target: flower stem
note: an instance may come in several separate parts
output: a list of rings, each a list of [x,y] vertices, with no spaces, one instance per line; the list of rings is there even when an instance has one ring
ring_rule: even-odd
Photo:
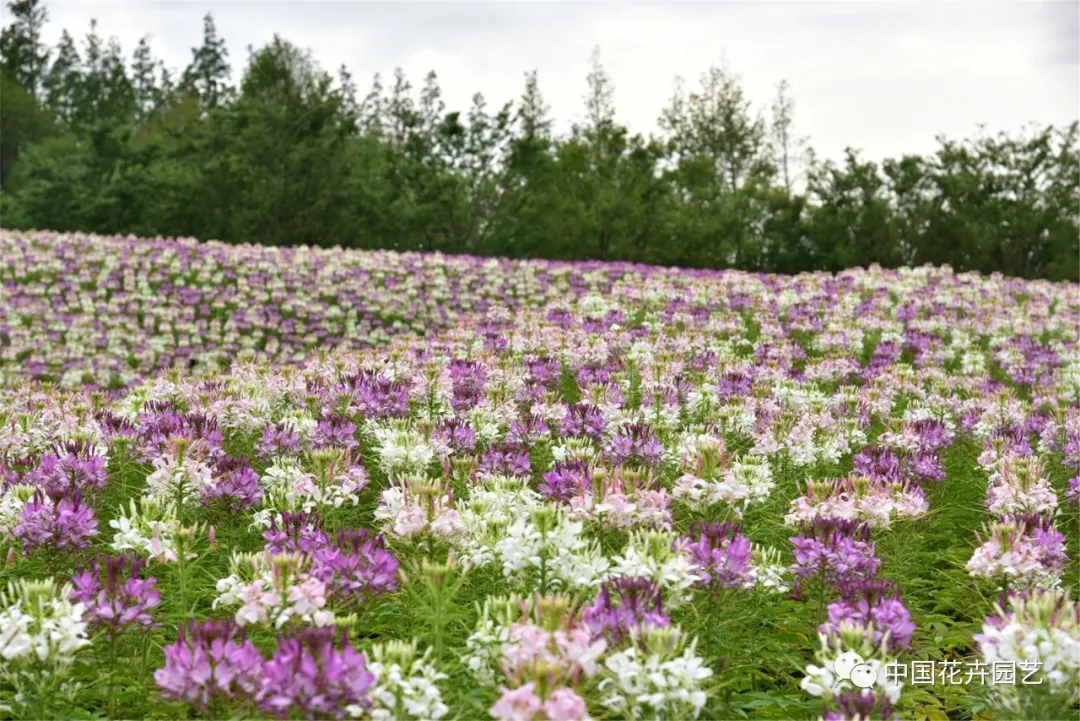
[[[117,638],[115,633],[109,633],[109,660],[110,658],[107,694],[107,715],[110,719],[115,717],[115,695],[116,687],[115,678],[117,658]]]

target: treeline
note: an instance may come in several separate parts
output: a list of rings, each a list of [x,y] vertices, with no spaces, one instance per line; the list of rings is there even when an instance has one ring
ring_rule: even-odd
[[[229,84],[231,58],[209,15],[204,18],[204,39],[183,71],[176,74],[154,58],[145,38],[128,58],[116,42],[102,38],[95,24],[79,43],[66,30],[54,48],[41,41],[47,14],[39,0],[16,0],[8,5],[12,19],[0,37],[0,223],[7,227],[195,237],[279,245],[301,244],[563,259],[621,259],[656,264],[787,272],[930,263],[1029,278],[1077,280],[1080,275],[1080,155],[1077,125],[957,141],[941,139],[935,154],[869,162],[850,149],[841,163],[820,162],[794,128],[794,105],[783,83],[769,108],[755,109],[730,71],[711,67],[693,90],[678,87],[660,117],[660,135],[644,137],[615,121],[613,84],[595,55],[588,78],[585,121],[563,136],[556,135],[535,72],[526,74],[520,99],[494,108],[478,93],[467,112],[446,109],[434,71],[416,88],[400,70],[362,94],[344,67],[332,76],[303,51],[281,38],[250,52],[238,88]]]

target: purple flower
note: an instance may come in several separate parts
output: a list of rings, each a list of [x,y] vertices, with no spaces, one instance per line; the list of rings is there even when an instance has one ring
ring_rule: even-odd
[[[334,629],[308,629],[293,637],[279,637],[277,654],[262,665],[262,678],[257,700],[260,709],[284,718],[297,713],[308,719],[321,718],[345,718],[349,705],[368,705],[366,693],[376,678],[366,669],[366,657],[350,645],[345,631],[341,631],[339,649],[334,646]]]
[[[350,414],[354,411],[366,418],[375,419],[398,418],[406,416],[408,411],[409,388],[407,384],[395,382],[373,370],[363,368],[354,375],[346,377],[343,390],[351,396]]]
[[[607,459],[614,465],[619,465],[632,461],[651,466],[659,466],[663,450],[663,446],[648,424],[631,423],[625,425],[613,439],[607,450]]]
[[[301,448],[301,437],[296,431],[284,426],[278,427],[269,427],[265,429],[256,448],[257,453],[263,458],[277,455],[292,455],[298,453]]]
[[[828,518],[816,518],[810,523],[801,524],[802,535],[790,539],[794,546],[793,553],[795,563],[792,568],[795,584],[795,595],[799,596],[801,592],[801,582],[814,577],[820,577],[827,584],[836,588],[859,581],[874,578],[881,561],[875,556],[875,545],[870,539],[870,524],[847,520]]]
[[[999,446],[998,456],[1002,457],[1006,455],[1014,455],[1022,457],[1029,457],[1034,454],[1027,429],[1022,426],[1006,426],[995,431],[989,440],[990,444]]]
[[[701,577],[696,585],[700,587],[720,586],[726,588],[743,587],[752,582],[751,545],[749,538],[742,534],[740,524],[728,522],[722,523],[691,524],[689,535],[680,539],[681,547],[691,554],[691,572]]]
[[[525,367],[528,373],[528,379],[531,383],[542,386],[549,389],[554,389],[557,385],[560,377],[561,367],[557,359],[545,357],[525,361]]]
[[[542,418],[535,416],[530,413],[524,413],[520,418],[512,423],[509,429],[506,441],[507,443],[526,448],[530,448],[538,442],[549,435],[550,431]]]
[[[452,380],[452,387],[453,397],[451,401],[452,408],[456,411],[468,410],[478,402],[482,395],[487,378],[487,374],[483,365],[477,361],[465,359],[455,359],[448,364],[447,370]]]
[[[616,646],[634,632],[641,632],[645,626],[660,628],[670,626],[670,617],[662,610],[662,594],[658,582],[644,578],[619,577],[605,581],[595,602],[584,610],[583,621],[593,633],[594,640],[604,638],[610,647]]]
[[[153,675],[163,698],[182,701],[201,711],[205,710],[213,700],[242,701],[251,697],[260,689],[262,659],[256,647],[244,637],[243,631],[229,621],[222,622],[210,621],[202,623],[191,621],[181,627],[177,641],[164,649],[165,665]]]
[[[602,439],[606,426],[605,418],[602,411],[595,406],[585,403],[577,403],[569,406],[566,414],[560,424],[563,437],[573,437],[586,438],[598,441]]]
[[[297,552],[309,555],[318,549],[327,546],[330,542],[330,537],[323,529],[321,520],[315,513],[302,512],[282,512],[280,519],[272,518],[270,528],[262,533],[266,543],[266,550],[272,554],[279,554],[287,552]]]
[[[484,473],[491,475],[502,475],[526,478],[531,477],[531,461],[529,453],[511,444],[495,444],[481,457],[480,470]]]
[[[935,454],[928,452],[924,452],[910,459],[910,469],[913,475],[922,480],[943,481],[946,477],[944,467],[940,460]]]
[[[94,417],[110,437],[120,437],[124,438],[136,435],[136,426],[130,420],[123,418],[108,410],[98,410],[94,412]]]
[[[1057,529],[1050,517],[1040,517],[1038,522],[1029,523],[1030,532],[1037,545],[1042,548],[1042,555],[1040,560],[1047,569],[1057,572],[1062,572],[1070,560],[1066,550],[1066,540],[1064,534]]]
[[[212,485],[203,490],[203,505],[214,507],[222,510],[227,513],[241,513],[257,507],[261,504],[263,495],[258,476],[245,459],[224,458],[218,462],[216,477]]]
[[[214,417],[196,413],[181,414],[165,402],[147,401],[139,418],[137,445],[143,460],[147,461],[164,454],[168,445],[173,439],[181,438],[199,442],[205,450],[205,455],[212,459],[225,454],[222,448],[223,436]]]
[[[335,535],[333,544],[315,548],[312,552],[312,565],[310,574],[327,584],[327,591],[343,603],[359,601],[386,593],[397,589],[397,574],[399,562],[385,547],[385,539],[381,534],[373,536],[365,529],[339,531]]]
[[[457,453],[471,453],[475,450],[477,443],[477,438],[474,430],[468,422],[455,418],[439,421],[433,433],[433,438],[440,440]]]
[[[47,548],[57,551],[69,552],[88,547],[98,532],[94,509],[83,502],[81,491],[68,491],[54,499],[38,491],[30,502],[24,506],[20,523],[13,529],[13,535],[22,540],[26,551],[37,548]]]
[[[1080,471],[1080,434],[1073,433],[1066,436],[1066,441],[1062,448],[1063,458],[1062,462],[1065,467]]]
[[[72,444],[66,453],[49,454],[42,457],[39,466],[28,476],[29,483],[40,487],[48,493],[58,493],[68,490],[78,490],[84,492],[94,492],[105,488],[107,481],[106,460],[100,456],[88,454],[79,444]]]
[[[355,439],[356,425],[343,416],[333,416],[318,422],[312,434],[312,442],[316,448],[339,447],[343,448],[350,452],[359,447],[359,443]]]
[[[867,477],[876,480],[891,482],[897,482],[903,480],[903,476],[900,461],[889,448],[878,446],[869,446],[853,458],[854,467],[853,471],[855,475]]]
[[[921,450],[925,453],[935,452],[949,445],[950,441],[948,429],[941,421],[931,418],[926,418],[911,423],[911,430],[920,436]]]
[[[819,627],[820,633],[839,634],[842,627],[862,627],[865,635],[869,634],[871,642],[876,646],[886,640],[887,649],[891,654],[908,648],[915,625],[910,619],[910,614],[899,598],[898,592],[892,584],[886,581],[863,581],[844,586],[841,600],[828,606],[828,621]]]
[[[581,459],[573,459],[565,462],[556,462],[552,470],[547,472],[543,476],[544,480],[539,487],[539,492],[545,500],[553,500],[559,502],[566,502],[582,489],[591,486],[591,473],[588,463]]]
[[[561,328],[568,329],[574,325],[574,319],[572,313],[564,309],[553,309],[548,312],[546,318],[548,321]]]
[[[492,353],[499,354],[505,352],[509,346],[509,341],[507,338],[495,331],[484,333],[484,350]]]
[[[1080,475],[1078,475],[1069,480],[1069,487],[1065,494],[1065,500],[1074,506],[1080,506]]]
[[[1062,571],[1069,561],[1065,546],[1065,536],[1057,529],[1052,515],[1036,513],[1015,513],[1002,517],[1003,521],[1014,523],[1023,534],[1031,537],[1043,550],[1042,563],[1048,568]]]
[[[108,555],[97,559],[89,569],[83,569],[73,577],[73,600],[84,603],[93,626],[107,629],[109,634],[116,635],[134,626],[150,627],[154,624],[149,611],[160,604],[160,595],[155,586],[156,578],[140,579],[139,573],[146,563],[144,559],[123,555],[116,556]]]
[[[878,695],[867,689],[852,689],[843,692],[831,700],[838,706],[835,711],[826,709],[823,719],[827,721],[874,721],[878,719],[885,721],[900,721],[900,716],[892,707],[887,697],[883,694]]]
[[[738,373],[729,373],[721,378],[718,388],[718,394],[720,398],[725,400],[735,397],[748,396],[752,391],[752,381],[747,375]]]

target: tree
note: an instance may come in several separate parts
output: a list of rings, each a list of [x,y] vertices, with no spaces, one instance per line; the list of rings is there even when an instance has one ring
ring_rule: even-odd
[[[778,172],[784,189],[790,196],[794,191],[794,187],[802,174],[799,170],[799,166],[807,163],[813,157],[808,157],[808,139],[793,135],[795,103],[788,93],[788,84],[785,79],[779,85],[771,108],[772,116],[770,127],[770,137],[772,161]]]
[[[59,125],[70,128],[75,124],[77,111],[81,100],[80,95],[82,84],[82,62],[73,38],[65,29],[56,48],[56,54],[43,82],[45,98],[45,104]]]
[[[837,271],[852,267],[865,267],[875,263],[888,267],[896,267],[902,260],[899,256],[886,182],[879,173],[877,164],[862,159],[857,151],[847,148],[843,166],[828,162],[810,172],[808,191],[814,203],[811,234],[813,250],[812,260],[814,268]]]
[[[482,251],[486,254],[522,255],[526,257],[542,256],[546,246],[549,252],[553,234],[550,227],[557,217],[551,209],[557,190],[555,186],[555,167],[549,110],[539,89],[538,73],[534,70],[525,74],[525,87],[512,118],[505,156],[499,180],[501,195],[499,211],[492,218],[492,230]]]
[[[224,40],[219,38],[211,13],[207,13],[204,19],[204,29],[202,46],[192,49],[192,61],[184,71],[180,83],[181,92],[193,93],[204,107],[210,110],[216,109],[230,100],[234,92],[233,88],[227,83],[232,69],[227,61],[228,53]]]
[[[548,233],[542,255],[577,259],[592,258],[606,260],[641,256],[650,243],[650,233],[662,214],[656,201],[664,195],[655,169],[660,147],[630,132],[615,120],[614,84],[600,62],[599,50],[595,48],[590,59],[585,125],[574,125],[570,138],[555,145],[553,212],[560,224]]]
[[[161,112],[168,101],[170,94],[167,72],[160,60],[155,61],[149,45],[148,35],[140,39],[133,56],[131,83],[133,99],[136,110],[136,120],[143,125],[152,117]]]
[[[348,110],[347,93],[333,87],[333,79],[316,64],[309,54],[276,36],[270,44],[253,53],[233,107],[213,119],[211,142],[221,147],[206,148],[216,156],[207,165],[207,186],[217,196],[205,199],[214,209],[222,237],[234,240],[254,238],[271,245],[298,244],[331,245],[337,237],[337,228],[344,206],[344,180],[350,170],[349,141],[357,131],[356,120]]]
[[[1064,129],[1047,128],[1031,130],[1016,137],[980,135],[963,143],[939,137],[940,148],[927,166],[933,201],[928,204],[928,231],[915,251],[919,262],[947,262],[962,270],[997,271],[1020,277],[1051,277],[1062,280],[1077,280],[1080,249],[1080,151],[1077,146],[1077,122]]]
[[[41,107],[40,103],[16,81],[0,71],[0,156],[0,187],[6,187],[12,171],[24,149],[40,142],[52,134],[51,119],[47,110]]]
[[[40,0],[12,0],[6,4],[13,19],[12,23],[0,30],[0,71],[10,80],[21,87],[33,98],[39,99],[49,57],[49,50],[44,46],[41,36],[43,28],[48,18],[47,10],[42,6]]]
[[[675,162],[705,160],[709,165],[710,182],[718,182],[724,192],[736,192],[745,185],[761,177],[770,178],[775,172],[768,156],[766,124],[760,116],[754,114],[737,77],[724,67],[713,66],[701,76],[701,90],[684,97],[680,81],[668,108],[662,112],[659,125],[669,133],[670,151]]]
[[[660,116],[659,124],[666,133],[666,178],[680,204],[674,228],[680,249],[678,262],[696,266],[719,267],[757,265],[764,246],[762,235],[766,192],[776,175],[771,159],[765,121],[753,111],[736,76],[723,67],[714,66],[701,76],[701,89],[686,95],[681,79],[677,79],[673,97]]]
[[[399,68],[386,86],[377,74],[370,92],[359,103],[352,78],[344,67],[331,77],[306,52],[279,37],[248,56],[238,89],[231,88],[228,54],[209,14],[204,18],[202,42],[179,77],[154,58],[146,36],[127,58],[115,40],[102,38],[94,21],[80,47],[65,30],[51,50],[39,42],[46,12],[36,0],[14,0],[13,21],[0,31],[0,208],[5,226],[215,238],[227,241],[459,252],[516,257],[624,260],[683,266],[790,272],[869,265],[951,264],[956,269],[1072,281],[1080,277],[1080,156],[1077,124],[958,141],[943,139],[935,153],[868,162],[852,149],[838,162],[817,163],[808,145],[794,134],[794,104],[783,82],[765,115],[753,107],[735,75],[724,66],[710,68],[691,91],[677,78],[674,95],[660,117],[661,137],[636,135],[617,120],[614,85],[595,48],[589,59],[584,120],[557,136],[535,72],[528,72],[518,101],[493,106],[478,92],[465,109],[448,108],[434,71],[415,89]]]
[[[502,168],[512,136],[512,103],[507,103],[493,115],[488,112],[485,98],[479,93],[474,96],[465,124],[457,112],[447,113],[439,130],[440,153],[447,158],[450,172],[445,175],[447,234],[450,248],[456,252],[474,253],[487,246],[489,237],[495,232],[494,216],[500,211],[503,199]]]

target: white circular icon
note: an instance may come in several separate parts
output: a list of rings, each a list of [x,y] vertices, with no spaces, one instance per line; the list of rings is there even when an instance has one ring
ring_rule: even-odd
[[[877,679],[877,674],[869,664],[861,663],[850,669],[850,680],[857,688],[866,689],[872,687]]]
[[[864,665],[864,660],[859,654],[849,651],[840,655],[834,663],[834,671],[839,679],[844,680],[849,680],[852,670],[859,665]]]

